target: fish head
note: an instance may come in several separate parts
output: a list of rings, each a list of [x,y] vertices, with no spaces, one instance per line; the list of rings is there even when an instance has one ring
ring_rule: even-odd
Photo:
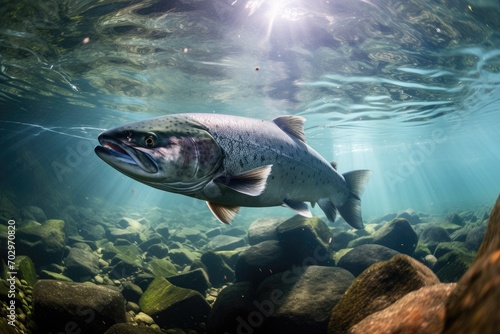
[[[207,129],[197,122],[180,117],[170,116],[165,116],[158,118],[132,123],[117,127],[101,133],[98,138],[100,145],[95,148],[96,154],[107,163],[124,174],[148,185],[168,191],[187,194],[195,192],[211,180],[221,167],[223,158],[223,154],[221,149]]]

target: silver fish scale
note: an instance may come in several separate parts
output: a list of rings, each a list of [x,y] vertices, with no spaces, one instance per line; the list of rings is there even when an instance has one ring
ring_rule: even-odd
[[[227,189],[215,198],[199,196],[204,199],[235,205],[244,202],[246,206],[282,205],[284,199],[315,202],[321,198],[335,198],[337,203],[343,203],[349,195],[349,191],[346,187],[343,177],[334,170],[327,161],[309,146],[290,136],[273,122],[231,116],[204,114],[191,114],[187,117],[205,126],[224,152],[223,166],[228,175],[237,175],[252,169],[266,165],[274,165],[268,179],[266,188],[260,196],[249,196]]]

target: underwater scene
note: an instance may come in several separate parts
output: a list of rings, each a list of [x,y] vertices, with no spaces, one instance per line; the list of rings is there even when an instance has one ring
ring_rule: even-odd
[[[494,0],[211,0],[0,0],[0,333],[131,334],[404,333],[500,333],[500,67],[500,2]]]

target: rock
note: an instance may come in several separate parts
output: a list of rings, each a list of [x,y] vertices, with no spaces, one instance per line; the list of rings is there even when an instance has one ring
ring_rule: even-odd
[[[132,218],[127,217],[122,217],[118,222],[118,224],[121,228],[125,229],[129,228],[132,230],[139,231],[143,230],[143,227],[140,222]]]
[[[139,312],[134,318],[135,321],[139,324],[151,325],[155,323],[154,322],[153,318],[143,312]]]
[[[247,245],[243,238],[224,235],[218,235],[213,237],[207,245],[206,248],[213,251],[233,250],[235,249]]]
[[[205,323],[211,308],[200,293],[196,291],[178,287],[172,284],[162,277],[157,277],[151,283],[140,299],[139,304],[143,312],[151,316],[160,327],[167,328],[177,327],[184,328],[195,328],[200,326]]]
[[[452,241],[456,241],[465,242],[467,236],[470,231],[474,226],[471,224],[466,224],[465,226],[460,229],[455,231],[450,234],[450,237]]]
[[[143,291],[145,291],[148,287],[151,282],[155,279],[155,276],[151,274],[144,272],[136,275],[134,280],[134,284],[138,285],[142,290]]]
[[[182,228],[182,232],[186,238],[188,240],[192,242],[193,243],[195,243],[201,240],[205,240],[204,241],[208,239],[206,235],[198,230],[193,228]]]
[[[500,196],[499,196],[493,209],[490,216],[485,236],[472,265],[458,283],[458,286],[450,297],[446,306],[446,315],[445,328],[442,334],[489,333],[498,333],[498,325],[500,322],[500,263]]]
[[[359,246],[353,249],[343,256],[339,261],[337,265],[351,272],[354,276],[358,276],[360,274],[366,269],[375,263],[388,260],[399,254],[398,252],[381,245],[368,244]]]
[[[187,239],[186,236],[182,230],[183,229],[177,229],[172,232],[169,237],[169,241],[171,241],[178,242],[182,244],[186,243]]]
[[[143,268],[142,254],[138,247],[134,244],[122,245],[113,245],[109,243],[106,246],[106,252],[114,252],[116,253],[112,256],[111,265],[115,265],[119,262],[122,262],[127,265],[126,267],[128,273],[133,273]],[[104,253],[102,258],[104,258]]]
[[[222,229],[219,227],[215,227],[217,228],[213,228],[205,232],[205,234],[208,238],[212,238],[218,235],[222,234]]]
[[[443,242],[447,242],[451,241],[450,237],[447,231],[442,227],[433,225],[429,225],[421,232],[420,237],[420,242],[424,244],[428,247],[431,252],[433,252],[439,243]]]
[[[232,333],[251,333],[244,328],[248,316],[255,308],[254,302],[256,301],[255,290],[254,284],[250,282],[237,282],[221,290],[211,310],[207,323],[207,331],[209,334]]]
[[[152,259],[148,264],[149,269],[152,274],[156,277],[165,277],[175,275],[177,275],[178,271],[176,267],[169,261],[166,259]]]
[[[430,250],[423,244],[424,243],[418,242],[417,246],[414,252],[413,256],[418,259],[425,258],[425,256],[429,255],[431,254]]]
[[[46,221],[47,219],[46,215],[42,209],[36,206],[26,206],[21,208],[20,212],[20,216],[22,220],[32,220],[40,222]]]
[[[440,222],[440,223],[435,226],[438,226],[443,228],[447,231],[451,239],[451,234],[463,228],[464,227],[456,224],[452,224],[447,222]]]
[[[33,263],[29,257],[22,255],[17,256],[15,261],[16,267],[17,276],[19,279],[23,279],[27,282],[29,286],[33,286],[37,280],[37,276],[35,268]]]
[[[165,258],[169,253],[169,249],[166,245],[160,244],[153,244],[147,248],[147,255],[149,256],[153,256],[160,259],[163,258]]]
[[[335,232],[333,233],[333,237],[331,245],[331,248],[335,251],[339,251],[339,250],[347,248],[349,243],[350,242],[358,237],[357,235],[350,231],[338,231],[340,232]]]
[[[71,248],[68,255],[65,259],[65,264],[67,268],[66,274],[71,278],[76,281],[80,281],[82,279],[86,280],[89,276],[93,277],[99,273],[99,264],[97,255],[90,251],[78,248]]]
[[[166,240],[168,240],[170,236],[169,228],[167,224],[163,223],[156,227],[155,231],[159,234]]]
[[[251,223],[248,229],[247,236],[248,234],[248,241],[250,245],[255,245],[261,242],[269,240],[277,240],[277,235],[276,230],[277,226],[283,222],[283,219],[279,218],[260,218]]]
[[[127,311],[131,311],[137,314],[138,313],[140,312],[140,306],[136,303],[129,301],[127,301],[126,305],[126,309]]]
[[[445,305],[449,296],[457,284],[437,284],[430,286],[426,286],[411,292],[381,311],[371,314],[355,325],[349,331],[350,334],[355,334],[376,333],[380,334],[403,333],[409,333],[430,334],[441,333],[444,327]]]
[[[226,264],[227,264],[233,269],[235,269],[235,267],[241,253],[250,247],[245,246],[231,251],[217,251],[216,254],[220,255]]]
[[[143,294],[143,290],[137,285],[133,283],[128,281],[124,281],[123,283],[122,281],[122,288],[121,293],[124,298],[128,301],[135,302],[133,303],[138,303],[140,298]]]
[[[350,248],[355,248],[361,246],[361,245],[372,244],[374,239],[373,235],[368,235],[366,236],[362,236],[350,241],[347,247]]]
[[[139,231],[128,228],[124,229],[118,228],[109,228],[108,239],[114,242],[118,239],[123,239],[127,240],[131,243],[137,243],[139,244],[146,240],[142,240],[141,235]]]
[[[85,224],[79,231],[80,235],[87,240],[90,240],[95,241],[103,239],[106,233],[106,231],[103,226],[99,224],[93,225],[89,224]]]
[[[428,254],[423,258],[422,262],[431,269],[433,269],[437,263],[437,259],[434,255],[430,254]]]
[[[73,242],[71,246],[72,248],[76,248],[91,252],[92,252],[92,248],[87,244],[82,242]]]
[[[160,244],[162,243],[162,239],[161,236],[157,235],[153,235],[145,241],[139,245],[139,248],[143,251],[147,251],[151,245]]]
[[[203,269],[199,268],[189,272],[167,277],[167,280],[171,283],[179,287],[180,287],[197,291],[201,294],[205,296],[206,291],[210,286],[208,275]]]
[[[423,264],[412,258],[404,254],[400,254],[387,261],[375,264],[360,274],[339,301],[332,311],[328,327],[328,334],[337,334],[348,333],[349,329],[369,315],[384,309],[410,292],[418,289],[422,287],[438,284],[439,280],[433,272]]]
[[[297,215],[280,224],[276,229],[277,236],[284,248],[288,252],[288,256],[294,259],[297,264],[302,262],[305,258],[318,258],[317,254],[323,254],[328,253],[328,249],[333,237],[332,233],[324,221],[316,217],[308,218]],[[328,257],[323,257],[324,261],[321,265],[333,265],[333,261]]]
[[[232,227],[234,228],[229,228],[225,230],[223,234],[230,236],[240,237],[243,238],[247,235],[247,231],[244,228],[240,227]]]
[[[378,244],[408,255],[413,255],[418,242],[418,236],[408,221],[403,218],[396,218],[391,221],[375,232],[373,236],[373,243]]]
[[[206,266],[208,275],[211,283],[214,287],[219,287],[229,282],[231,282],[235,279],[235,275],[233,270],[226,264],[221,256],[213,252],[205,252],[201,258],[201,262]]]
[[[449,252],[438,258],[437,262],[433,269],[436,273],[440,280],[445,283],[456,282],[461,278],[470,266],[472,262],[473,258],[472,254],[462,252],[453,250]]]
[[[268,277],[257,287],[257,299],[254,303],[256,309],[244,319],[250,327],[255,327],[256,332],[261,333],[325,333],[332,308],[337,304],[354,279],[353,275],[344,269],[335,267],[314,266],[298,267],[291,270]],[[260,314],[263,323],[259,326],[255,313]]]
[[[35,285],[33,290],[34,310],[35,321],[39,327],[40,331],[45,333],[54,332],[67,332],[69,329],[74,332],[79,330],[86,333],[102,333],[114,324],[126,321],[125,310],[125,301],[119,292],[103,286],[99,286],[92,283],[76,283],[51,280],[39,280]]]
[[[404,211],[397,215],[397,219],[398,218],[406,219],[411,225],[416,225],[420,223],[420,218],[418,214],[412,209],[408,209]]]
[[[235,268],[235,276],[237,281],[250,281],[257,283],[274,274],[287,270],[292,264],[289,254],[279,242],[274,240],[268,240],[255,245],[240,253]]]
[[[178,249],[174,249],[170,251],[169,252],[169,256],[172,261],[176,264],[181,266],[185,265],[189,265],[193,263],[195,261],[200,259],[201,255],[198,254],[185,247]]]
[[[446,215],[446,221],[452,224],[464,226],[464,220],[459,214],[455,213],[450,213]]]
[[[0,196],[0,226],[7,226],[9,220],[15,220],[17,225],[20,216],[19,214],[20,214],[18,207],[14,204],[15,200],[4,194],[3,194],[1,195]],[[17,229],[20,226],[16,226]]]
[[[62,274],[46,270],[41,270],[40,274],[40,278],[43,279],[57,280],[61,281],[72,282],[74,281],[70,278]]]
[[[144,325],[135,325],[131,323],[119,323],[121,324],[116,324],[109,328],[104,334],[159,334],[163,333],[159,330],[156,330],[151,328]]]
[[[29,226],[18,228],[16,231],[16,253],[29,256],[38,267],[53,262],[57,263],[62,261],[63,254],[65,245],[66,235],[64,230],[65,226],[64,221],[60,220],[48,220],[41,224],[36,226]]]
[[[471,229],[467,235],[465,242],[466,247],[470,250],[473,251],[477,251],[479,248],[484,238],[486,231],[487,226],[482,224],[480,225],[475,227]]]
[[[455,241],[456,242],[445,242],[438,244],[438,245],[435,250],[433,255],[437,258],[439,258],[450,252],[454,251],[466,253],[468,252],[468,250],[464,243]]]

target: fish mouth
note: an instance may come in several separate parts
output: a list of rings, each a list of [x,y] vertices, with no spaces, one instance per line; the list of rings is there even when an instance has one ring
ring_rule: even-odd
[[[94,150],[95,152],[100,158],[113,167],[131,176],[149,176],[158,173],[158,167],[153,158],[148,154],[125,144],[111,137],[102,134],[97,138],[101,146],[96,146]]]

